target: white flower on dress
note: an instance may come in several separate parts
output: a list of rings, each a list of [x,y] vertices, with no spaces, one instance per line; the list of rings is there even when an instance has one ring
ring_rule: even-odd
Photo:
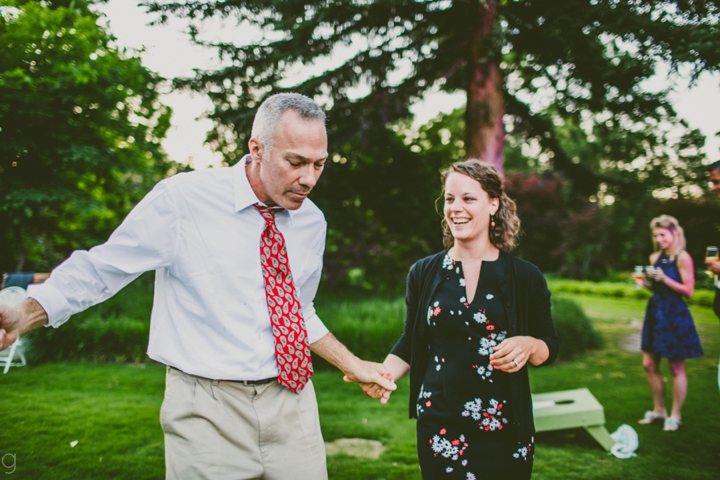
[[[466,417],[471,416],[474,420],[479,421],[482,417],[482,401],[480,398],[476,398],[474,401],[466,402],[465,405],[465,409],[462,413],[462,416]]]
[[[466,480],[477,480],[477,478],[473,473],[469,472],[467,472]]]
[[[441,438],[437,435],[435,435],[432,440],[433,440],[431,447],[434,452],[440,454],[446,458],[451,458],[455,461],[457,458],[457,453],[459,452],[459,448],[452,445],[450,441],[444,438]]]
[[[436,324],[433,320],[432,322],[432,317],[434,317],[438,316],[442,309],[439,306],[439,301],[435,301],[429,308],[428,306],[428,314],[427,321],[428,325],[434,325]]]
[[[533,445],[534,441],[534,437],[531,437],[531,442],[527,446],[523,446],[518,449],[513,455],[514,458],[519,459],[521,458],[526,461],[530,458],[534,458]]]
[[[462,435],[457,439],[449,440],[438,435],[434,435],[431,441],[431,448],[436,457],[439,454],[454,461],[457,461],[467,447],[464,435]],[[440,432],[441,435],[445,435],[447,431],[443,428]]]
[[[442,268],[445,269],[452,270],[453,264],[453,262],[451,258],[446,254],[443,260]]]
[[[493,347],[497,345],[497,342],[489,338],[484,337],[480,339],[480,346],[478,350],[479,355],[488,356],[493,352]]]
[[[486,297],[486,299],[490,300],[490,299],[494,298],[494,295],[490,294],[487,294]]]
[[[474,420],[479,422],[478,425],[482,430],[489,431],[502,430],[504,424],[508,423],[507,419],[502,418],[502,410],[505,400],[501,403],[493,398],[488,402],[490,406],[484,409],[482,407],[482,401],[479,397],[473,400],[465,403],[465,409],[461,416],[470,417]]]
[[[494,369],[493,365],[489,364],[486,366],[482,365],[478,365],[476,371],[481,377],[483,380],[487,380],[490,382],[492,382],[491,376],[494,370]]]
[[[432,403],[430,399],[432,392],[426,392],[424,389],[424,385],[425,384],[421,385],[421,389],[416,403],[416,407],[418,415],[424,412],[424,407],[431,407]]]
[[[507,334],[506,330],[499,333],[493,333],[487,336],[480,339],[480,346],[478,350],[479,355],[488,356],[493,352],[493,348],[504,340]]]
[[[487,318],[484,312],[480,311],[473,314],[473,319],[478,323],[482,324],[486,322]]]
[[[465,279],[464,278],[460,278],[459,280],[459,284],[461,287],[465,287],[466,285]]]
[[[444,358],[439,358],[437,355],[436,357],[435,355],[434,360],[436,363],[436,371],[440,371],[442,363],[446,362]]]

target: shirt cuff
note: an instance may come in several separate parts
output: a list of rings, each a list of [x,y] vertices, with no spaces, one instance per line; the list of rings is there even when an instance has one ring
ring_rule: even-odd
[[[28,297],[36,300],[42,307],[45,311],[48,317],[48,322],[47,326],[58,327],[67,321],[73,313],[69,303],[59,290],[50,284],[41,284],[37,285],[30,285],[27,291]]]
[[[305,318],[305,322],[308,335],[308,343],[311,344],[319,340],[326,335],[329,331],[322,321],[317,315],[313,313],[309,318]]]

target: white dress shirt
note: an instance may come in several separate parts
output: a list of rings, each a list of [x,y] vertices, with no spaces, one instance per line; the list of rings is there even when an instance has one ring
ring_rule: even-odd
[[[162,181],[138,204],[106,242],[87,251],[76,251],[56,269],[44,284],[31,286],[27,294],[38,301],[48,314],[50,326],[58,327],[72,315],[109,298],[145,271],[156,270],[155,289],[147,354],[153,359],[191,374],[212,379],[239,380],[258,380],[278,375],[259,255],[260,236],[267,223],[253,205],[259,202],[250,186],[245,169],[247,156],[235,166],[183,173]],[[307,198],[296,211],[284,210],[276,215],[276,224],[286,240],[291,270],[300,301],[310,344],[322,338],[328,331],[315,312],[313,301],[320,280],[327,225],[322,212]]]

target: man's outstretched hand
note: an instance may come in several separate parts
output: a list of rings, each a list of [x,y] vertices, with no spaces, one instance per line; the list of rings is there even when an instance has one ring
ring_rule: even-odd
[[[14,307],[0,303],[0,351],[8,348],[21,336],[32,330],[38,328],[47,324],[48,318],[45,311],[36,300],[29,298],[20,304]]]
[[[21,315],[17,308],[0,303],[0,351],[10,347],[16,341],[19,336],[19,327],[21,319]]]

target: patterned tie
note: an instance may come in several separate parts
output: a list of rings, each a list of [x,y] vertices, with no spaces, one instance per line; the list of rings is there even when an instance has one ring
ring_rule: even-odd
[[[275,210],[256,204],[254,205],[266,221],[266,227],[261,234],[260,243],[260,256],[265,286],[267,304],[276,345],[276,358],[279,371],[279,384],[298,394],[313,374],[313,370],[306,329],[298,296],[292,278],[284,238],[275,225]]]

